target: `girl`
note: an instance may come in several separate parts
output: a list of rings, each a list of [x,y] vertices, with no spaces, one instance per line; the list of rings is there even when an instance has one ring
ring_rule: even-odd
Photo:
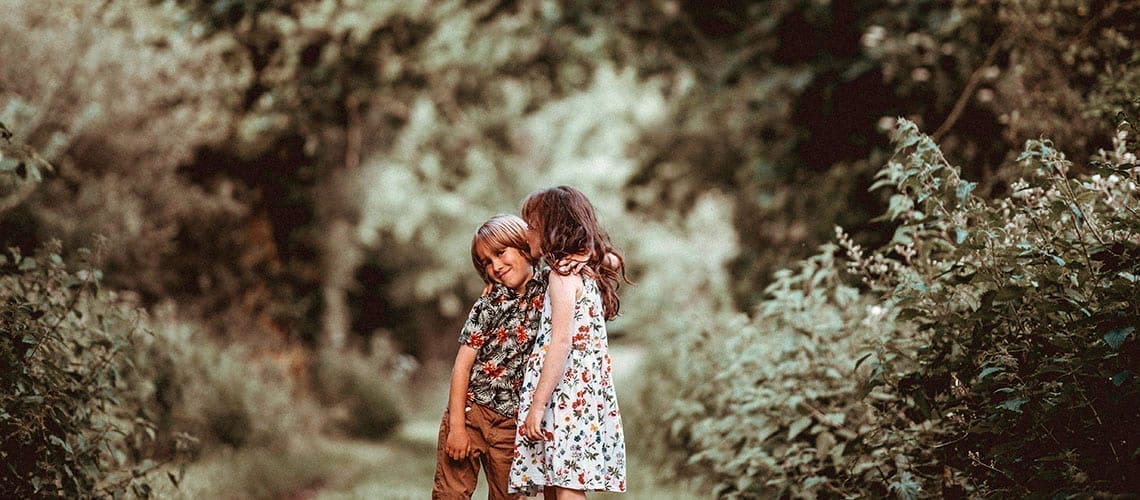
[[[621,419],[612,379],[605,321],[616,316],[619,309],[617,290],[625,276],[624,263],[597,222],[592,205],[582,193],[570,187],[562,186],[533,193],[525,200],[521,214],[527,222],[531,258],[543,257],[551,263],[575,254],[584,254],[588,260],[581,275],[551,272],[534,348],[526,361],[520,398],[515,456],[510,469],[510,491],[534,496],[541,489],[547,499],[585,498],[585,491],[625,491],[625,445]]]

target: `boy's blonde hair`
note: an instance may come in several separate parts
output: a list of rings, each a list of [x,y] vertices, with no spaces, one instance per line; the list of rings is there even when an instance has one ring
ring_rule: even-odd
[[[522,252],[531,264],[535,264],[535,260],[530,256],[526,233],[528,226],[520,217],[508,214],[500,214],[492,217],[480,226],[473,237],[471,247],[471,253],[473,265],[485,282],[489,284],[494,282],[486,271],[486,265],[480,258],[476,248],[481,244],[493,251],[508,247],[515,248]]]

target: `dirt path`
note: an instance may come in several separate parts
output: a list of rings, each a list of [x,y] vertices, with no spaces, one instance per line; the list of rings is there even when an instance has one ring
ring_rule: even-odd
[[[334,499],[377,498],[396,500],[429,498],[434,468],[435,447],[440,415],[446,400],[447,371],[438,367],[430,369],[435,373],[422,377],[410,391],[417,399],[409,404],[407,419],[395,437],[380,443],[329,440],[322,451],[336,455],[344,462],[339,477],[332,478],[314,498],[323,500]],[[625,494],[590,494],[591,499],[615,500],[668,499],[686,500],[700,498],[687,488],[656,483],[657,474],[632,455],[628,473],[630,492]],[[615,380],[621,398],[629,400],[635,396],[633,384],[644,357],[644,347],[619,343],[611,346]],[[473,498],[487,498],[486,487],[481,483]]]
[[[408,388],[408,399],[404,405],[405,421],[395,436],[380,442],[358,440],[320,435],[305,439],[302,447],[283,450],[253,449],[214,453],[190,465],[180,491],[169,487],[161,489],[156,496],[160,498],[205,498],[233,496],[235,491],[248,498],[287,498],[291,500],[336,499],[354,499],[415,500],[429,498],[434,474],[436,445],[439,422],[446,400],[450,366],[430,366],[423,369]],[[702,498],[684,487],[657,482],[658,474],[638,456],[636,450],[631,450],[627,474],[629,494],[590,494],[590,499],[613,500],[668,499],[684,500]],[[644,359],[644,349],[639,346],[618,343],[611,346],[615,380],[623,409],[637,408],[636,378]],[[480,485],[473,498],[487,498],[486,485]],[[636,429],[627,428],[627,439]]]

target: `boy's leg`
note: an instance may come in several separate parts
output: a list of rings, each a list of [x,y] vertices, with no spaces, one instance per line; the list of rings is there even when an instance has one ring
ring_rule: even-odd
[[[432,494],[432,500],[470,499],[474,492],[477,482],[479,467],[478,458],[470,456],[462,460],[453,460],[446,454],[445,447],[447,437],[448,417],[448,412],[445,411],[441,424],[437,442],[437,461]]]
[[[488,408],[473,404],[472,414],[479,412],[478,420],[483,430],[482,435],[485,445],[485,450],[481,458],[486,472],[488,482],[489,500],[515,500],[523,497],[519,495],[512,495],[508,493],[509,474],[515,451],[516,419],[503,416]]]

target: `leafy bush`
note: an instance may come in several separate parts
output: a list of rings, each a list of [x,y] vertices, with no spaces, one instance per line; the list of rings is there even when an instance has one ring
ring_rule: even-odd
[[[755,498],[775,496],[807,497],[845,493],[882,496],[898,471],[891,448],[900,444],[898,437],[873,433],[881,415],[861,400],[864,388],[854,376],[861,350],[893,327],[889,313],[845,281],[843,264],[834,257],[837,247],[829,245],[794,269],[779,271],[752,318],[741,315],[712,317],[697,322],[696,331],[665,351],[660,363],[651,363],[642,400],[665,401],[659,412],[642,412],[636,417],[664,430],[647,437],[649,447],[680,475],[698,477],[718,496],[730,498]]]
[[[1014,168],[1020,168],[1011,196],[987,201],[945,159],[938,147],[909,121],[901,120],[895,134],[897,156],[879,172],[876,188],[892,187],[887,217],[898,225],[890,244],[867,252],[839,230],[842,259],[830,245],[792,271],[780,271],[751,318],[707,318],[671,352],[677,361],[653,365],[655,374],[677,399],[656,416],[660,440],[682,452],[665,455],[674,472],[701,476],[719,496],[751,498],[769,496],[1020,496],[1057,492],[1079,496],[1130,492],[1140,465],[1140,444],[1131,438],[1140,422],[1137,333],[1140,317],[1134,298],[1140,295],[1140,205],[1135,158],[1122,131],[1113,150],[1101,153],[1097,162],[1106,174],[1072,178],[1072,165],[1047,141],[1030,141]],[[661,388],[649,387],[650,397],[660,397]]]
[[[145,476],[154,469],[154,463],[145,456],[145,442],[155,436],[154,424],[138,415],[136,402],[125,398],[122,384],[131,367],[124,363],[138,337],[140,312],[113,293],[101,289],[102,273],[95,265],[101,256],[84,248],[77,251],[74,264],[65,263],[62,244],[56,239],[39,246],[30,257],[14,246],[0,256],[0,411],[0,491],[17,498],[60,497],[83,498],[123,494],[128,488],[139,497],[147,497],[152,489]],[[55,172],[55,167],[0,122],[0,185],[14,189],[0,192],[0,216],[20,206],[39,185],[45,172]]]
[[[137,443],[154,435],[154,424],[136,415],[136,407],[122,399],[121,385],[126,367],[122,363],[140,334],[137,328],[138,312],[118,301],[113,293],[100,290],[101,273],[86,261],[73,268],[63,264],[59,242],[51,242],[31,257],[14,250],[0,257],[0,364],[0,489],[7,495],[22,498],[45,497],[85,498],[123,493],[128,487],[144,498],[150,488],[144,476],[154,465],[142,457]]]
[[[1009,197],[986,202],[972,194],[973,184],[961,179],[933,142],[909,122],[902,122],[895,136],[899,156],[880,172],[880,185],[895,189],[887,216],[900,223],[891,246],[865,255],[852,247],[853,268],[908,322],[917,326],[925,342],[914,353],[918,367],[901,367],[891,360],[876,360],[884,377],[872,378],[872,384],[887,383],[907,399],[907,421],[929,425],[944,436],[938,447],[938,467],[912,469],[914,476],[933,490],[938,484],[983,495],[1019,496],[1047,491],[1078,495],[1134,491],[1136,474],[1140,469],[1140,444],[1129,438],[1140,423],[1140,380],[1135,372],[1140,356],[1140,343],[1136,340],[1140,317],[1134,298],[1140,295],[1140,200],[1137,196],[1138,172],[1123,129],[1115,138],[1116,149],[1100,156],[1106,174],[1073,178],[1073,166],[1048,140],[1030,140],[1017,160],[1019,177]],[[886,346],[901,347],[894,339],[887,339]]]

